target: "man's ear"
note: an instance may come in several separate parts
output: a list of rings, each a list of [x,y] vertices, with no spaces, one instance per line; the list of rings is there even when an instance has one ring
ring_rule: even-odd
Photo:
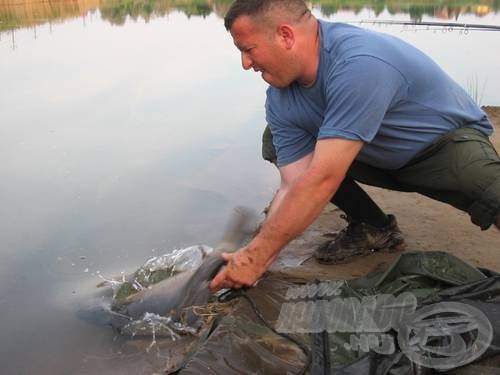
[[[277,32],[280,42],[282,42],[286,49],[291,49],[295,43],[295,39],[294,30],[290,25],[286,24],[282,24],[278,26]]]

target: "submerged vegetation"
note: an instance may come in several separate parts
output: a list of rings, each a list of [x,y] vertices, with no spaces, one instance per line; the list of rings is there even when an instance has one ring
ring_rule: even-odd
[[[0,32],[21,28],[32,27],[43,24],[60,22],[69,18],[83,17],[98,10],[104,19],[115,25],[123,25],[128,18],[134,20],[143,19],[147,22],[152,18],[165,16],[173,12],[180,12],[189,17],[194,16],[205,17],[212,14],[222,17],[226,12],[232,0],[81,0],[63,1],[45,0],[40,1],[26,0],[0,0]],[[391,14],[401,13],[410,15],[411,20],[419,22],[426,15],[449,19],[455,19],[464,14],[475,14],[481,16],[492,12],[496,13],[499,8],[500,0],[455,0],[451,1],[419,0],[411,0],[404,2],[397,0],[313,0],[310,4],[315,8],[319,8],[324,15],[329,16],[341,11],[352,11],[357,13],[364,9],[372,9],[376,16],[386,10]]]

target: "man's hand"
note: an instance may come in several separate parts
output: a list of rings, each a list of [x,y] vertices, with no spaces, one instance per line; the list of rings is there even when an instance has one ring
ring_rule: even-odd
[[[214,291],[224,288],[240,288],[249,286],[253,286],[264,273],[274,258],[267,260],[262,258],[257,251],[253,251],[246,247],[245,247],[234,253],[223,253],[222,256],[227,261],[227,265],[223,267],[212,281],[209,287]]]

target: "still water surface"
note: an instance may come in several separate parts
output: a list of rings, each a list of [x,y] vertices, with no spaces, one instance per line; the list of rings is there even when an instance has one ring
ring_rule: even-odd
[[[246,205],[261,209],[270,199],[278,181],[274,169],[260,159],[260,135],[264,126],[263,102],[266,85],[258,75],[241,70],[238,54],[223,26],[221,18],[229,2],[142,3],[94,2],[23,3],[0,0],[0,220],[2,227],[0,234],[0,361],[3,374],[28,374],[111,373],[123,359],[123,346],[110,330],[80,322],[74,315],[75,305],[85,299],[99,280],[97,274],[108,276],[130,271],[151,256],[196,243],[215,244],[223,229],[225,219],[234,205]],[[500,33],[457,29],[375,25],[365,22],[363,26],[397,35],[426,51],[484,105],[500,105]],[[406,20],[449,21],[500,25],[498,6],[490,2],[453,8],[392,3],[374,9],[370,4],[352,6],[314,2],[314,13],[319,17],[355,23],[372,20]],[[134,359],[152,355],[141,350],[130,355]]]

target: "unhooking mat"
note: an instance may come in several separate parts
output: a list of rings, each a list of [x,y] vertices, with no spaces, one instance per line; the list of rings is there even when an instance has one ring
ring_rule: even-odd
[[[243,291],[226,294],[225,298],[238,298],[233,312],[217,318],[200,339],[177,372],[183,374],[395,374],[427,374],[437,372],[460,374],[500,374],[500,275],[491,271],[476,268],[449,254],[442,252],[408,252],[401,255],[387,271],[352,280],[317,280],[305,285],[269,278],[260,281],[256,287]]]

